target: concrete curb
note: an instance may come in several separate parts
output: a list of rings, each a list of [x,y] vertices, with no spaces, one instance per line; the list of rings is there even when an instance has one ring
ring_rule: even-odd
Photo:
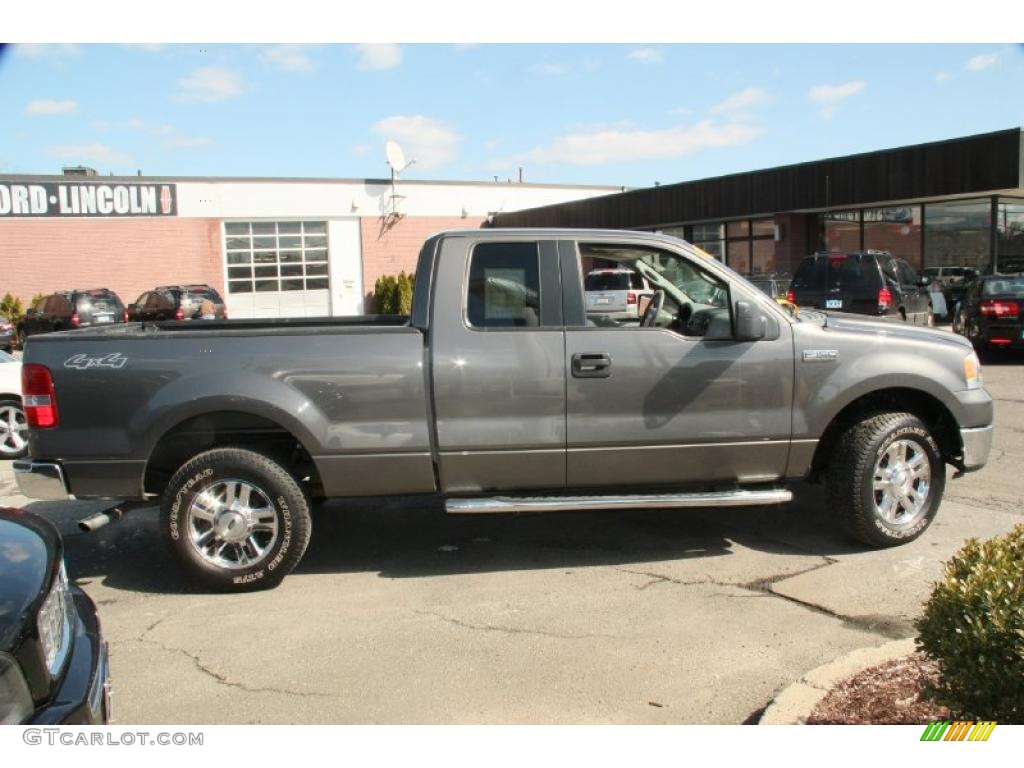
[[[767,707],[758,724],[767,725],[804,724],[816,705],[835,685],[865,669],[913,653],[916,649],[915,638],[888,642],[878,647],[860,648],[808,672],[800,679],[782,690]]]

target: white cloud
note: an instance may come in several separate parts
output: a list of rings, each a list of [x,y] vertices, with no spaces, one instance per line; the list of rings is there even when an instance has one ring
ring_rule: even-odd
[[[769,94],[762,88],[750,87],[733,94],[711,107],[710,112],[714,114],[737,112],[755,106],[765,104],[771,100]]]
[[[403,54],[400,46],[393,44],[362,44],[354,46],[360,55],[358,67],[363,70],[384,70],[396,68],[401,64]]]
[[[210,103],[222,101],[240,96],[244,92],[245,87],[239,76],[233,71],[217,67],[203,67],[194,70],[189,76],[178,80],[178,85],[182,89],[176,97],[180,102],[203,102]]]
[[[808,97],[813,101],[824,104],[835,104],[864,90],[866,83],[862,81],[851,81],[837,85],[821,85],[811,88],[808,93]]]
[[[982,54],[972,57],[966,64],[966,68],[971,71],[981,71],[994,65],[997,61],[999,57],[999,53],[991,53],[989,54]]]
[[[936,82],[943,82],[951,79],[951,75],[944,71],[940,71],[935,74],[934,78]]]
[[[78,103],[73,100],[65,100],[38,99],[30,102],[26,108],[26,114],[33,115],[44,115],[71,114],[77,111]]]
[[[531,65],[529,69],[532,73],[541,75],[556,76],[565,74],[570,70],[567,65],[559,63],[544,62]]]
[[[316,64],[309,54],[309,46],[298,44],[283,44],[270,47],[263,53],[263,59],[271,63],[282,70],[292,72],[313,72],[316,68]]]
[[[130,156],[115,150],[106,145],[98,143],[84,145],[66,145],[50,148],[50,154],[55,157],[75,162],[93,165],[124,165],[131,162]]]
[[[664,59],[663,53],[659,50],[655,48],[646,47],[632,50],[628,53],[627,58],[631,60],[647,63],[663,63]]]
[[[712,121],[706,120],[689,127],[681,126],[657,130],[606,130],[565,134],[548,145],[534,148],[526,152],[502,160],[495,168],[528,163],[543,164],[595,165],[658,159],[677,158],[707,149],[740,145],[756,138],[761,132],[760,128],[740,123],[717,125]]]
[[[20,55],[33,58],[44,57],[57,57],[76,56],[81,53],[81,49],[75,44],[18,44],[14,46],[15,52]]]
[[[178,134],[173,134],[164,141],[162,145],[165,150],[181,150],[200,149],[209,147],[213,145],[213,139],[206,137],[195,137]]]
[[[374,132],[383,138],[397,141],[403,148],[408,159],[415,160],[417,166],[425,170],[435,168],[451,161],[455,158],[458,144],[460,138],[456,132],[443,122],[421,115],[413,116],[390,116],[379,121],[371,127]]]

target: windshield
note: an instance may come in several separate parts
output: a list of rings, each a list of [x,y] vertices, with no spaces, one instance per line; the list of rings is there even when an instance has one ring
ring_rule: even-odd
[[[1024,276],[1009,276],[997,279],[984,281],[982,291],[982,295],[987,297],[996,296],[1008,296],[1016,298],[1024,298]]]

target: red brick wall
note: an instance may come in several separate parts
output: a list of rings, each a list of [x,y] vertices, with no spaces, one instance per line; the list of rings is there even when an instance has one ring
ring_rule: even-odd
[[[365,296],[365,312],[372,313],[374,309],[372,300],[374,284],[380,276],[402,272],[410,273],[415,271],[419,252],[425,239],[432,234],[448,229],[468,229],[479,228],[485,220],[480,217],[418,217],[406,216],[389,229],[382,231],[381,219],[377,217],[362,217],[360,221],[363,268],[363,285]]]
[[[132,302],[143,292],[159,285],[191,282],[211,284],[224,294],[220,220],[187,218],[161,219],[48,219],[7,219],[0,222],[0,296],[9,291],[22,299],[26,306],[35,293],[47,294],[62,289],[104,287],[114,290],[126,304]]]

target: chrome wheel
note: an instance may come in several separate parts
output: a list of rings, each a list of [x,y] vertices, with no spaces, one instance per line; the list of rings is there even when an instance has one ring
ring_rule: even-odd
[[[873,492],[876,512],[886,522],[897,525],[908,525],[922,516],[928,503],[931,484],[931,463],[923,447],[914,441],[902,439],[892,442],[876,464],[873,482]]]
[[[272,549],[278,538],[278,512],[269,496],[257,486],[243,480],[229,479],[207,485],[194,498],[188,510],[188,526],[190,542],[202,559],[220,568],[233,569],[249,568],[261,562]]]
[[[25,415],[21,407],[8,402],[0,405],[0,455],[8,458],[18,456],[25,451],[27,444],[28,429]]]

